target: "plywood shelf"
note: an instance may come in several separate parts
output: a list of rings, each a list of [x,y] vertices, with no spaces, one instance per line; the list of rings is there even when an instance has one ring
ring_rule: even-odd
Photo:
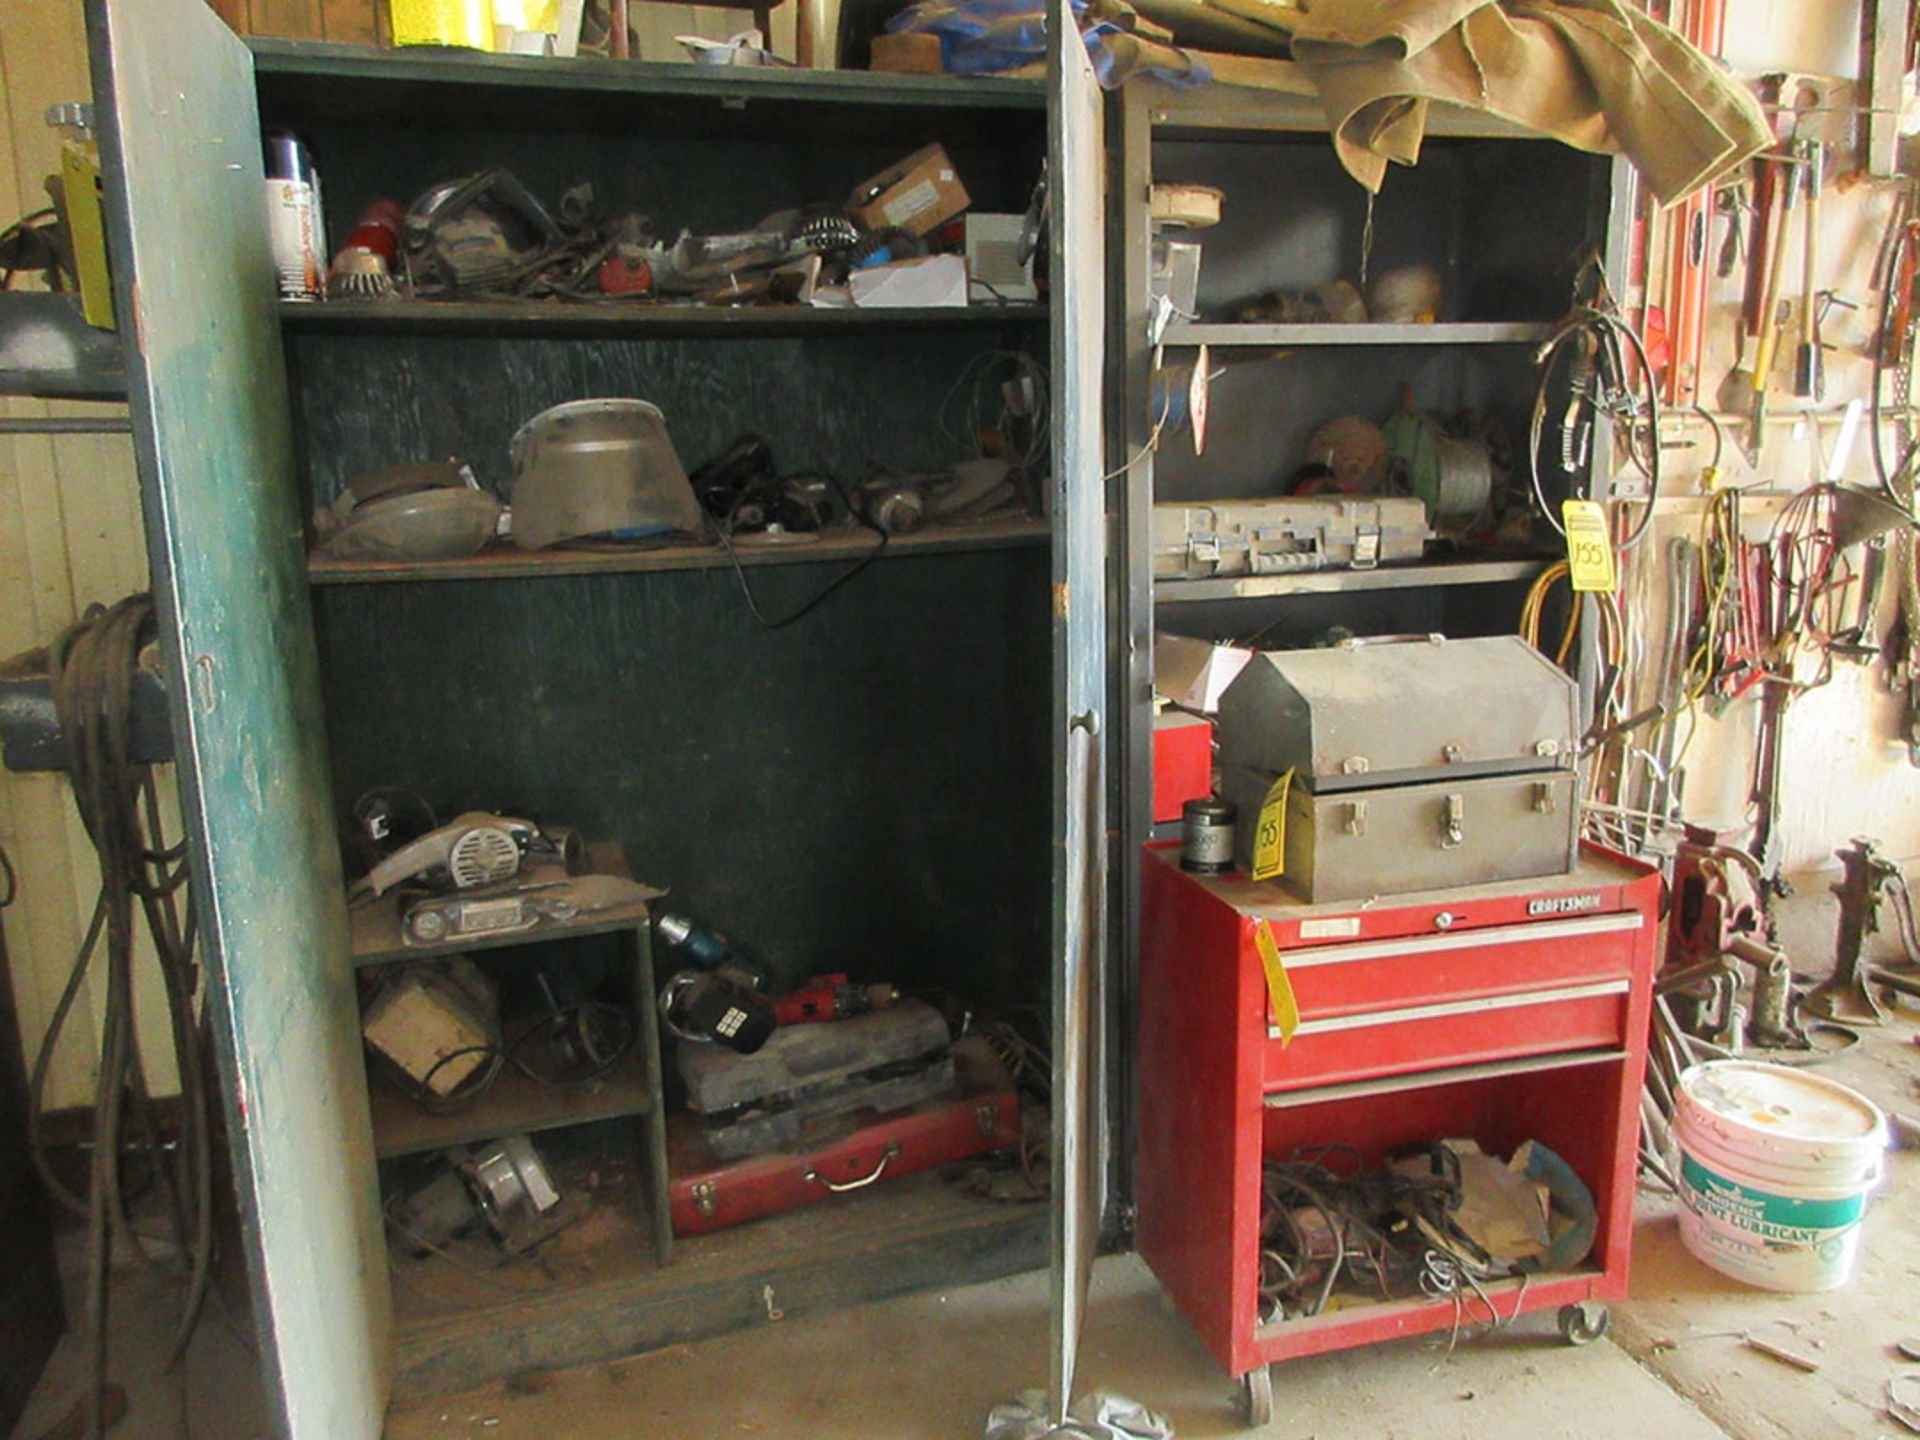
[[[656,1096],[646,1080],[645,1060],[638,1043],[612,1073],[589,1085],[563,1088],[542,1084],[507,1064],[491,1087],[469,1106],[448,1115],[426,1109],[387,1076],[370,1078],[369,1096],[376,1157],[386,1159],[496,1138],[645,1114],[654,1107]]]
[[[315,585],[415,581],[526,579],[568,575],[727,568],[727,552],[718,545],[680,545],[652,549],[524,551],[500,544],[471,557],[455,560],[408,562],[350,562],[312,556],[308,574]],[[742,567],[844,561],[876,552],[881,560],[947,552],[1029,547],[1046,544],[1052,533],[1048,522],[1043,518],[1023,517],[934,527],[888,539],[883,550],[875,533],[855,528],[808,543],[773,545],[737,539],[734,552]]]

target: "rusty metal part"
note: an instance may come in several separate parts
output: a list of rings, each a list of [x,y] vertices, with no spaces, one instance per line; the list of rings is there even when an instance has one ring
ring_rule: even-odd
[[[1851,845],[1837,852],[1845,870],[1844,878],[1831,888],[1840,901],[1834,973],[1807,995],[1803,1003],[1809,1013],[1855,1025],[1883,1024],[1890,1014],[1870,983],[1870,970],[1861,963],[1865,938],[1879,929],[1879,908],[1889,884],[1900,875],[1896,866],[1879,854],[1876,841],[1857,837]]]

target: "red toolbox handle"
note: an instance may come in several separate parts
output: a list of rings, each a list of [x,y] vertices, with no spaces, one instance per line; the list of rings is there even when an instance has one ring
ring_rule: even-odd
[[[834,1182],[821,1175],[817,1169],[811,1167],[803,1174],[806,1181],[817,1183],[832,1193],[843,1193],[860,1189],[873,1184],[881,1178],[889,1162],[901,1153],[901,1144],[897,1141],[889,1144],[872,1171],[860,1179],[842,1182]]]

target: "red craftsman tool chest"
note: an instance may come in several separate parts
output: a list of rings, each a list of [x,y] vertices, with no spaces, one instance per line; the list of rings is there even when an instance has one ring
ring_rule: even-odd
[[[1596,1303],[1625,1295],[1659,888],[1654,869],[1588,846],[1569,875],[1314,905],[1239,874],[1200,878],[1179,869],[1177,845],[1152,844],[1143,851],[1136,1247],[1216,1358],[1242,1382],[1254,1415],[1271,1406],[1269,1362],[1455,1326],[1462,1312],[1451,1299],[1418,1297],[1351,1304],[1262,1324],[1259,1305],[1262,1162],[1322,1146],[1350,1147],[1369,1166],[1397,1147],[1463,1136],[1502,1156],[1530,1138],[1558,1153],[1592,1192],[1599,1219],[1594,1246],[1577,1270],[1486,1283],[1487,1302],[1502,1317],[1558,1306],[1568,1339],[1590,1338],[1605,1321]],[[1276,1015],[1257,933],[1270,933],[1297,1017]],[[1471,1319],[1492,1319],[1476,1296]]]

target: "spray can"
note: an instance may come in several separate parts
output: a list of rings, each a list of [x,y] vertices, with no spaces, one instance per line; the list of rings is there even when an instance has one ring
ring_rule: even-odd
[[[1210,796],[1189,800],[1183,805],[1182,826],[1181,867],[1189,872],[1206,875],[1224,874],[1233,867],[1236,809],[1231,802]]]
[[[270,242],[276,270],[279,296],[284,300],[316,301],[322,298],[326,272],[325,229],[319,179],[306,146],[291,133],[271,133],[265,141],[266,193]]]

